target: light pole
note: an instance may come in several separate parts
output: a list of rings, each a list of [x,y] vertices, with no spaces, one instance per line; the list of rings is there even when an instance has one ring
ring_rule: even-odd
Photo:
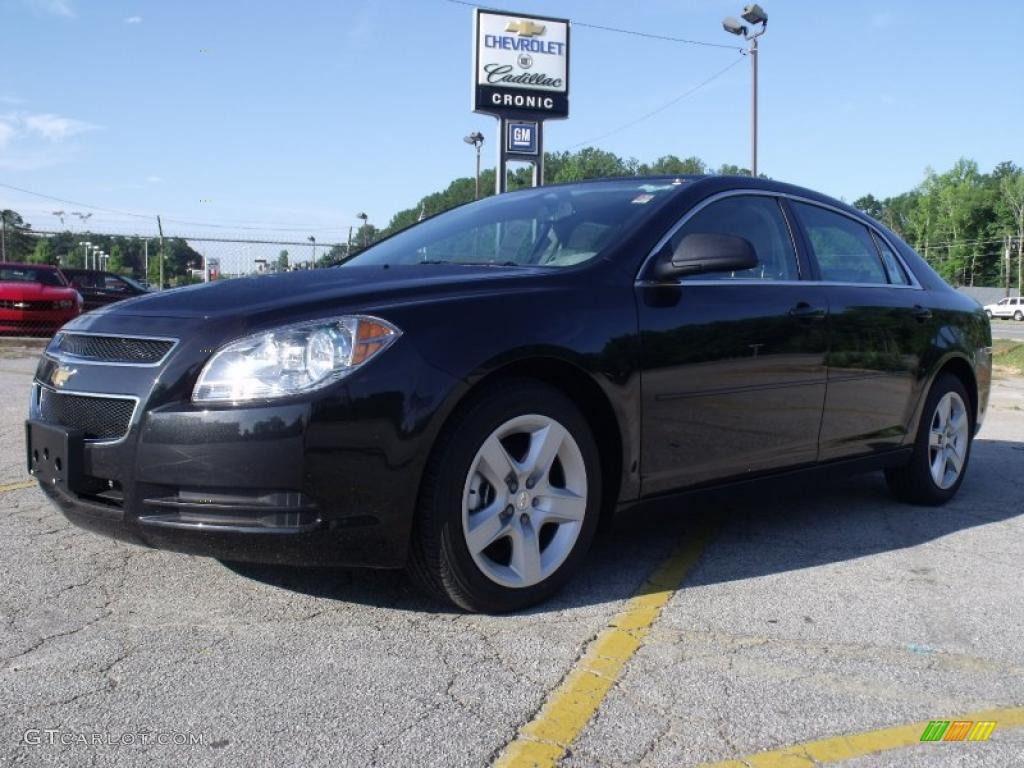
[[[362,226],[363,230],[363,245],[364,249],[367,245],[368,229],[368,216],[365,212],[359,212],[356,217],[364,222]]]
[[[480,196],[480,177],[481,151],[484,138],[483,134],[478,131],[475,131],[464,137],[465,142],[474,146],[476,151],[475,199],[478,200]]]
[[[758,126],[758,38],[765,33],[768,19],[766,12],[758,4],[751,4],[744,7],[741,16],[748,23],[755,26],[760,25],[760,29],[752,32],[733,17],[728,17],[723,20],[723,29],[732,34],[742,36],[750,43],[750,52],[752,64],[752,146],[751,175],[757,178]]]
[[[87,242],[79,242],[78,245],[83,247],[83,268],[88,269],[88,250],[91,246],[91,243]]]
[[[315,237],[311,235],[307,239],[311,242],[312,246],[312,264],[311,268],[315,268],[316,264],[316,241]]]

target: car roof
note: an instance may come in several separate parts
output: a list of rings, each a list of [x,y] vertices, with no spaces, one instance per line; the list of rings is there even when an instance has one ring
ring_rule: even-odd
[[[838,199],[833,198],[811,189],[773,179],[726,175],[662,174],[640,176],[623,176],[607,177],[551,184],[544,184],[545,187],[577,186],[618,182],[643,182],[678,183],[680,194],[687,192],[705,192],[709,195],[721,191],[737,189],[750,189],[795,196],[841,209],[862,218],[870,218],[863,212]]]
[[[0,267],[9,267],[24,268],[39,269],[51,271],[58,271],[58,268],[52,265],[31,263],[5,262],[0,262]]]

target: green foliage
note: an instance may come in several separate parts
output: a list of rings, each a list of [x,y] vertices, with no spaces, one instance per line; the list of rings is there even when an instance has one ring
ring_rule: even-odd
[[[289,268],[289,254],[286,249],[282,249],[280,252],[276,262],[276,272],[286,272]]]
[[[0,260],[11,262],[24,262],[28,261],[35,248],[35,238],[29,233],[30,227],[17,212],[9,209],[0,210]]]
[[[962,157],[951,169],[941,174],[929,168],[921,184],[906,193],[881,200],[869,194],[857,200],[854,205],[893,229],[905,239],[952,285],[1010,286],[1020,281],[1020,265],[1024,257],[1024,171],[1012,163],[1000,163],[988,174],[981,172],[976,162]],[[1011,257],[1007,261],[1005,250],[1011,246]]]

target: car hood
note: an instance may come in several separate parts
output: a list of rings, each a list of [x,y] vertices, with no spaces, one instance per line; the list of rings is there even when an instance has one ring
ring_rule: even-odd
[[[508,283],[551,271],[542,268],[436,265],[354,266],[298,271],[275,275],[232,279],[147,294],[113,304],[92,314],[100,314],[112,319],[117,316],[213,319],[241,315],[255,316],[293,308],[315,312],[319,309],[337,308],[343,310],[435,299],[457,292],[494,290]]]
[[[0,298],[11,300],[59,300],[73,297],[75,292],[73,288],[61,286],[48,286],[38,283],[34,283],[11,281],[0,281]]]

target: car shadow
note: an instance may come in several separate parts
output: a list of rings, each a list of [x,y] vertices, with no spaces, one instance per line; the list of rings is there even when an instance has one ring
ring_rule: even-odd
[[[968,475],[956,498],[943,507],[920,507],[892,501],[881,472],[840,479],[787,478],[645,503],[620,513],[596,541],[579,574],[556,597],[520,615],[543,614],[615,602],[637,594],[652,571],[684,538],[702,533],[710,539],[683,587],[710,585],[837,563],[912,547],[970,528],[1024,515],[1024,488],[1016,482],[1024,459],[1024,443],[979,439],[974,445]],[[435,613],[456,613],[451,607],[422,595],[400,571],[304,568],[239,563],[223,564],[239,575],[301,594],[391,609]]]

